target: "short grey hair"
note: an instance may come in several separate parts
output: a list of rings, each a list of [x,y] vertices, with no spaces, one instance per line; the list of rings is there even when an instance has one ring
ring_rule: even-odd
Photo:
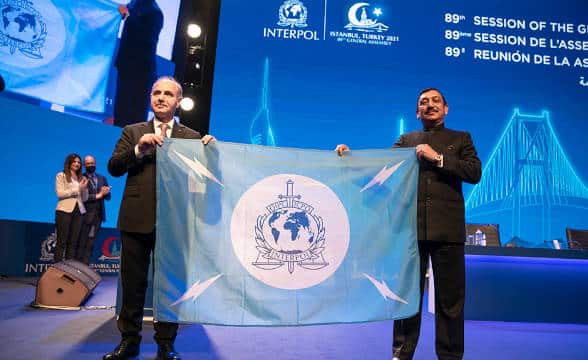
[[[178,90],[179,99],[180,98],[182,98],[183,93],[183,89],[181,84],[174,78],[170,76],[162,76],[155,81],[152,87],[152,91],[156,84],[162,81],[169,81],[175,84]]]

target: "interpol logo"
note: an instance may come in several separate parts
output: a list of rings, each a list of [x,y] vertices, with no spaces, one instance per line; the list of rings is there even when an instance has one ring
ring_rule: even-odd
[[[40,260],[43,261],[53,261],[54,259],[54,250],[56,246],[56,241],[57,237],[56,232],[51,233],[43,242],[42,240],[41,249],[41,255]]]
[[[300,0],[287,0],[278,8],[278,14],[279,20],[276,24],[282,27],[278,28],[272,28],[264,27],[263,32],[263,36],[266,38],[289,39],[312,40],[319,40],[318,34],[316,30],[301,29],[308,27],[307,21],[308,17],[308,10]]]
[[[10,65],[22,67],[30,67],[42,65],[53,59],[62,49],[65,38],[65,29],[61,15],[50,0],[40,0],[35,3],[28,0],[0,0],[0,12],[2,19],[0,26],[0,49],[6,48],[11,56],[4,57],[3,61]],[[29,59],[42,60],[37,62],[23,61],[22,57],[15,56],[19,53]],[[47,25],[51,23],[51,30]]]
[[[331,276],[341,264],[347,252],[349,244],[349,224],[347,214],[337,195],[329,187],[314,179],[300,175],[286,174],[279,174],[262,179],[246,191],[239,200],[233,212],[231,222],[231,237],[234,252],[242,264],[252,276],[270,286],[285,289],[300,289],[317,285]]]
[[[306,18],[307,20],[307,9],[301,1],[295,0],[286,0],[280,7],[278,12],[279,14],[279,20],[278,25],[282,26],[297,27],[307,27]]]

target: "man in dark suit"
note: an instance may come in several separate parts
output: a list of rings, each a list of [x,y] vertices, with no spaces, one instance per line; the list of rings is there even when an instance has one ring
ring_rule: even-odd
[[[122,247],[120,272],[122,284],[122,306],[117,323],[123,339],[115,349],[102,358],[108,360],[128,359],[139,355],[140,335],[150,259],[155,246],[156,180],[155,155],[156,147],[163,144],[164,137],[192,139],[201,139],[200,133],[173,121],[173,116],[181,100],[182,88],[173,78],[163,77],[156,81],[151,90],[151,106],[155,116],[151,121],[125,126],[108,164],[110,174],[117,177],[128,174],[119,213],[118,228],[121,232]],[[181,359],[173,345],[177,334],[178,324],[165,322],[154,322],[155,333],[154,338],[158,345],[157,359]],[[206,144],[215,138],[206,134],[201,141]]]
[[[417,101],[416,115],[422,122],[423,130],[402,135],[393,147],[416,147],[416,154],[420,163],[419,172],[417,216],[417,228],[420,259],[420,287],[423,291],[428,260],[430,256],[434,277],[435,301],[436,353],[439,359],[462,359],[464,348],[465,257],[464,253],[465,233],[465,208],[461,182],[478,183],[481,177],[481,163],[469,133],[445,128],[444,119],[448,112],[448,104],[439,90],[432,88],[421,91]],[[420,330],[422,299],[418,314],[410,318],[394,321],[393,356],[401,360],[412,359],[416,348]]]
[[[104,201],[111,199],[110,188],[106,178],[102,175],[95,172],[96,168],[96,162],[94,156],[88,155],[84,158],[84,164],[86,171],[83,175],[88,181],[88,199],[84,203],[86,210],[82,222],[82,226],[80,234],[80,239],[76,253],[76,259],[88,265],[92,252],[94,243],[102,223],[106,220],[105,204]]]
[[[156,52],[159,35],[163,26],[163,14],[155,0],[133,0],[127,5],[120,5],[118,9],[121,15],[125,20],[115,63],[117,70],[117,82],[114,106],[114,125],[122,127],[126,125],[145,121],[147,114],[150,88],[156,78]]]
[[[465,256],[464,252],[465,234],[465,208],[462,190],[462,182],[477,183],[481,177],[481,164],[469,133],[445,128],[444,119],[448,112],[448,105],[440,91],[432,87],[420,92],[417,102],[416,116],[422,122],[423,130],[402,135],[393,147],[415,147],[419,165],[417,212],[417,232],[420,261],[420,287],[423,291],[429,255],[431,259],[434,277],[435,294],[436,352],[439,359],[462,359],[464,347]],[[412,359],[417,345],[420,330],[422,300],[417,314],[407,319],[394,321],[393,353],[394,360],[403,360]],[[339,155],[350,149],[341,143],[336,149]]]

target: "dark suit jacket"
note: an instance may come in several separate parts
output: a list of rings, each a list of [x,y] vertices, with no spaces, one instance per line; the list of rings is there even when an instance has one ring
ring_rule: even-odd
[[[84,204],[86,211],[84,215],[84,223],[89,224],[93,223],[98,215],[102,221],[99,222],[105,222],[106,220],[105,206],[104,201],[112,199],[110,193],[101,199],[96,199],[96,194],[98,193],[102,186],[108,186],[107,179],[102,175],[95,173],[97,179],[97,183],[95,184],[90,180],[90,176],[86,173],[83,173],[84,177],[88,178],[88,194],[89,192],[88,200]]]
[[[148,154],[141,158],[137,158],[134,151],[135,146],[143,135],[149,133],[155,133],[153,119],[151,121],[129,125],[124,128],[122,134],[108,163],[108,170],[111,175],[117,177],[127,174],[126,184],[120,208],[117,228],[122,231],[141,233],[149,233],[153,231],[155,226],[156,198],[155,181],[156,183],[155,153]],[[177,123],[173,125],[171,137],[178,138],[197,139],[201,138],[199,133],[183,125]]]
[[[469,133],[461,131],[450,130],[441,126],[430,130],[413,132],[402,135],[393,147],[414,147],[419,144],[428,144],[444,157],[442,169],[427,160],[421,160],[419,168],[417,219],[418,241],[465,242],[465,208],[461,182],[478,183],[481,177],[481,163]]]
[[[124,71],[132,71],[140,69],[142,73],[146,69],[155,72],[156,60],[156,51],[159,35],[163,25],[163,14],[155,0],[137,0],[132,2],[128,5],[129,15],[125,20],[115,64],[119,70],[124,67]]]

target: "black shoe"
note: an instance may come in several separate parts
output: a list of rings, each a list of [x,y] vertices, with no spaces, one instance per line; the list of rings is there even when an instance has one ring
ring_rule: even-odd
[[[181,360],[181,358],[179,354],[175,351],[173,344],[158,344],[158,348],[156,360]]]
[[[139,349],[139,343],[131,340],[123,339],[117,347],[113,351],[108,353],[103,356],[103,360],[125,360],[132,359],[136,358],[139,354],[140,350]]]

